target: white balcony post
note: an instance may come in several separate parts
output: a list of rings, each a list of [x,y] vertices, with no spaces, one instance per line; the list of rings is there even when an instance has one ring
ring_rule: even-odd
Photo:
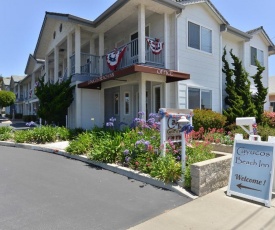
[[[99,56],[102,57],[104,56],[104,33],[100,33],[99,36]],[[99,70],[101,76],[103,73],[103,60],[104,59],[100,58],[99,63]]]
[[[78,25],[75,30],[75,73],[80,73],[81,61],[81,35],[80,28]]]
[[[142,4],[141,3],[138,7],[138,53],[139,51],[138,58],[138,62],[141,63],[145,63],[145,6]]]
[[[47,83],[49,80],[49,69],[48,60],[48,56],[46,56],[45,59],[45,72],[44,83]]]
[[[170,42],[169,37],[170,39],[169,33],[170,35],[170,30],[169,15],[166,13],[164,13],[164,51],[163,49],[164,53],[164,67],[168,69],[170,69],[170,62],[169,58],[168,51],[170,47],[168,46],[170,46]]]
[[[72,55],[72,35],[70,32],[67,36],[67,75],[68,77],[72,74],[71,69],[72,65],[71,67],[71,62],[70,58]]]
[[[142,75],[140,76],[139,87],[139,110],[141,110],[137,112],[143,112],[145,113],[142,118],[146,120],[146,81]]]
[[[59,48],[60,47],[56,46],[54,48],[54,83],[57,82],[58,78],[59,68]]]

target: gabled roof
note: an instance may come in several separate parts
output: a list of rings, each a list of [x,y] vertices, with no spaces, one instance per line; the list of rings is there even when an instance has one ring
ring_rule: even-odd
[[[10,85],[11,77],[3,77],[4,86],[5,85],[7,86]]]
[[[247,33],[252,35],[262,32],[262,33],[266,39],[269,44],[271,45],[269,46],[274,46],[274,45],[272,41],[267,34],[264,29],[263,26],[260,26],[260,27],[247,31]]]
[[[26,77],[24,76],[20,76],[12,75],[11,77],[11,81],[12,80],[16,83],[17,83],[24,79]]]
[[[36,59],[33,55],[30,54],[29,56],[25,70],[25,72],[23,73],[27,74],[31,74],[35,65],[35,64],[39,64],[43,65],[45,62],[45,61],[40,59]]]
[[[274,55],[275,53],[275,48],[274,44],[265,31],[263,27],[264,26],[260,26],[260,27],[247,31],[248,34],[253,35],[258,33],[262,33],[262,34],[266,40],[269,45],[268,49],[269,53],[269,55]]]
[[[223,16],[217,9],[210,0],[184,0],[182,1],[176,2],[185,6],[186,6],[194,4],[202,3],[206,3],[212,10],[216,15],[224,24],[228,24],[229,25],[228,21],[223,17]],[[176,0],[172,0],[174,1]]]

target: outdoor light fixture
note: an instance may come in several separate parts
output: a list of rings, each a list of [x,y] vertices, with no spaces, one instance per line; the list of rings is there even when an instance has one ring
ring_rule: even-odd
[[[181,124],[185,125],[191,122],[185,117],[187,116],[181,116],[181,117],[177,122]]]

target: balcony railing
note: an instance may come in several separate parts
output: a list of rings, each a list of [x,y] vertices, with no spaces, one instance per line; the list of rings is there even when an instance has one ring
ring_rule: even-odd
[[[99,61],[102,57],[103,68],[103,75],[113,72],[108,66],[106,59],[107,55],[101,56],[103,57],[93,55],[85,53],[81,53],[81,63],[80,70],[81,74],[92,76],[100,76]],[[138,63],[139,52],[138,51],[138,39],[135,39],[130,42],[116,49],[120,51],[126,46],[124,54],[119,64],[116,68],[116,70],[122,69],[124,68]],[[151,66],[160,67],[164,67],[164,50],[157,55],[153,53],[146,41],[145,42],[145,63],[142,64]],[[75,54],[70,57],[71,61],[71,73],[75,75]]]
[[[98,76],[100,72],[99,71],[99,61],[100,57],[95,55],[85,53],[81,53],[81,63],[80,70],[81,74],[83,74],[93,76]],[[73,55],[70,57],[71,61],[71,73],[74,74],[75,74],[75,55]]]

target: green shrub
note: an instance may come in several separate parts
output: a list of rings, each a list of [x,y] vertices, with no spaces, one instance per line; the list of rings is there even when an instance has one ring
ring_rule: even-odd
[[[72,154],[81,155],[90,152],[92,147],[92,133],[86,132],[78,135],[76,139],[70,142],[68,148],[67,146],[66,151]]]
[[[0,141],[4,141],[8,140],[12,138],[12,129],[8,126],[6,127],[0,127]]]
[[[101,130],[103,131],[96,131],[92,134],[96,134],[93,137],[93,146],[91,151],[88,155],[89,158],[93,160],[102,162],[107,163],[112,163],[116,162],[116,161],[118,154],[121,150],[121,148],[122,136],[120,132],[109,132],[105,131]]]
[[[69,131],[65,131],[67,130],[65,128],[48,126],[43,126],[39,127],[36,127],[32,129],[26,130],[16,131],[14,134],[14,141],[18,143],[36,143],[43,144],[47,142],[55,142],[58,138],[64,140],[69,136]]]
[[[219,113],[209,110],[202,110],[196,109],[192,112],[194,112],[193,122],[194,130],[197,131],[202,127],[206,130],[214,128],[219,129],[224,127],[226,123],[226,117],[223,115]]]
[[[65,127],[55,127],[56,131],[56,136],[57,136],[59,140],[65,140],[63,141],[68,140],[70,139],[70,134],[71,136],[70,130]]]
[[[181,175],[181,163],[177,161],[176,160],[174,156],[172,154],[168,153],[165,157],[160,157],[155,161],[154,161],[152,165],[152,169],[150,173],[151,176],[159,179],[165,182],[165,183],[172,182],[176,182],[180,179]]]

